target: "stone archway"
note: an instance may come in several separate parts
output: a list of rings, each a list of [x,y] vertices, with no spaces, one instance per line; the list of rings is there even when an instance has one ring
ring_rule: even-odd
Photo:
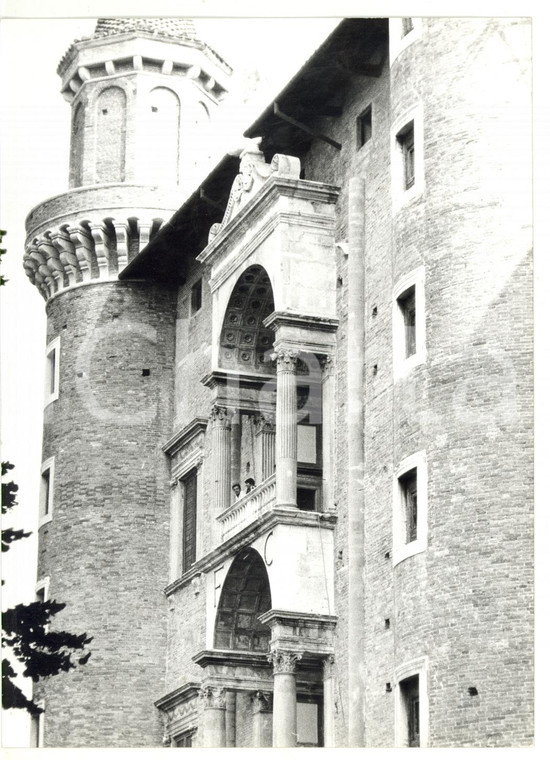
[[[263,373],[273,373],[273,367],[269,357],[273,348],[274,334],[272,330],[263,326],[263,320],[274,311],[274,297],[270,279],[265,269],[259,265],[252,265],[241,274],[232,292],[224,317],[220,338],[220,368]]]
[[[259,616],[271,609],[271,595],[268,575],[264,564],[258,552],[250,548],[244,548],[235,558],[223,585],[216,618],[214,645],[215,649],[224,649],[263,652],[268,652],[271,632],[270,628],[258,620]]]

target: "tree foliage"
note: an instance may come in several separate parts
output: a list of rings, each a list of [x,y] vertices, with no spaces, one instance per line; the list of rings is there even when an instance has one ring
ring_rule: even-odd
[[[77,656],[93,639],[85,634],[74,634],[63,631],[49,631],[49,624],[52,617],[65,608],[65,604],[53,600],[39,601],[26,604],[20,604],[6,610],[2,615],[2,645],[8,647],[15,658],[24,665],[23,676],[29,677],[35,682],[42,678],[69,671],[78,665],[84,665],[90,657],[90,652]],[[16,674],[8,659],[4,658],[2,662],[2,705],[4,709],[17,708],[27,709],[31,714],[37,714],[43,711],[34,701],[28,699],[14,681]],[[16,503],[17,484],[11,481],[2,483],[2,514],[6,514]],[[30,535],[21,530],[2,529],[2,551],[8,551],[13,542]],[[1,466],[2,478],[14,467],[10,462],[3,462]]]

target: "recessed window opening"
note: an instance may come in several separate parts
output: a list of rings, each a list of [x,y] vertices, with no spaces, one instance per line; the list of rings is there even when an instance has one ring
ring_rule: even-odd
[[[183,508],[183,529],[182,552],[182,573],[186,572],[196,560],[196,551],[197,543],[196,539],[197,527],[197,472],[194,470],[181,481]]]
[[[43,507],[42,511],[44,516],[48,516],[50,513],[51,485],[51,472],[50,467],[42,472],[41,479],[42,501]]]
[[[403,321],[405,333],[405,358],[416,354],[416,293],[414,285],[409,288],[397,299],[399,307],[403,316]]]
[[[360,115],[357,119],[357,148],[359,149],[371,139],[372,135],[372,105],[369,105]]]
[[[54,394],[56,389],[56,353],[55,349],[48,354],[47,359],[47,378],[48,376],[47,386],[50,394]]]
[[[202,279],[198,279],[193,285],[191,289],[191,313],[193,314],[200,310],[202,306]]]
[[[403,17],[401,20],[401,38],[405,37],[412,31],[414,27],[413,18],[409,17]]]
[[[403,516],[405,527],[405,544],[410,543],[417,540],[418,534],[418,515],[417,492],[417,469],[415,468],[400,476],[399,481],[403,510]]]
[[[402,153],[403,169],[403,184],[405,190],[409,189],[415,184],[415,150],[414,127],[414,121],[407,124],[396,136]]]
[[[399,685],[403,705],[406,728],[406,746],[411,747],[420,747],[420,710],[419,687],[419,675],[414,675],[401,681]]]
[[[315,511],[316,507],[316,490],[312,488],[297,487],[297,504],[299,509],[303,511]]]

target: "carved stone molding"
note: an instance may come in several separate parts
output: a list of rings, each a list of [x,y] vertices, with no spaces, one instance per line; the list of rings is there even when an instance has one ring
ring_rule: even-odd
[[[256,430],[256,434],[267,432],[275,432],[275,414],[260,413],[255,415],[253,419]]]
[[[273,157],[271,164],[266,163],[262,152],[255,148],[244,150],[241,156],[240,171],[233,183],[225,213],[221,223],[216,223],[211,227],[209,235],[209,243],[218,235],[261,188],[272,175],[290,178],[299,179],[300,175],[300,160],[296,157],[279,154]]]
[[[330,355],[327,355],[320,358],[319,362],[321,367],[322,373],[322,379],[324,380],[329,377],[331,377],[334,373],[335,368],[335,364],[334,357]]]
[[[297,662],[302,659],[302,654],[295,652],[276,649],[266,656],[268,660],[273,666],[274,675],[283,674],[294,674],[296,669]]]
[[[298,352],[288,349],[280,349],[271,354],[271,359],[277,362],[277,372],[285,371],[295,373],[296,373],[298,361]]]
[[[208,686],[201,688],[199,695],[201,699],[204,699],[204,705],[206,709],[226,709],[226,690],[223,688]]]
[[[334,667],[335,659],[333,655],[330,655],[323,660],[323,677],[325,681],[333,677],[334,673]]]
[[[252,709],[252,713],[269,712],[273,712],[273,695],[271,692],[257,691],[251,695]]]
[[[210,415],[210,419],[213,425],[220,427],[229,427],[230,423],[230,416],[228,412],[227,408],[216,405],[213,405],[211,409]]]

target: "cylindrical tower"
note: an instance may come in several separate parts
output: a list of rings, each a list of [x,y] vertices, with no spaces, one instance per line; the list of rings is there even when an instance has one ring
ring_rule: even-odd
[[[44,746],[160,746],[163,732],[153,701],[164,692],[166,607],[162,590],[168,580],[169,478],[161,446],[171,435],[176,298],[174,286],[140,281],[118,281],[118,274],[177,209],[193,179],[194,167],[206,153],[210,113],[224,93],[230,68],[195,35],[192,23],[183,19],[99,19],[94,36],[73,44],[59,65],[63,94],[72,104],[72,133],[69,192],[39,204],[28,216],[25,270],[47,301],[47,369],[40,515],[38,576],[40,593],[67,604],[52,626],[92,636],[92,656],[86,665],[38,684],[35,697],[44,702]]]

